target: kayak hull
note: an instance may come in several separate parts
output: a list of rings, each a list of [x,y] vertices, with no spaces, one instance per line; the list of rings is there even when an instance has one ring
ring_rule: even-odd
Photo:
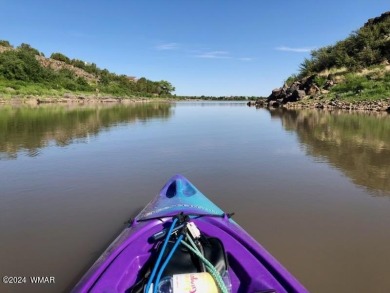
[[[229,274],[232,285],[232,292],[257,292],[272,289],[279,293],[286,292],[308,292],[281,264],[232,219],[196,189],[187,179],[180,175],[176,175],[170,179],[157,196],[116,239],[94,264],[73,290],[73,292],[125,292],[134,285],[139,277],[138,273],[145,264],[151,255],[153,244],[149,241],[152,235],[159,232],[173,221],[171,217],[181,212],[188,214],[205,216],[196,216],[191,219],[197,226],[201,232],[207,236],[219,238],[224,245],[229,263]]]

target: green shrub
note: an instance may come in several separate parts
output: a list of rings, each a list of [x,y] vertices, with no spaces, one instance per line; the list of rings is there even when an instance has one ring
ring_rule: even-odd
[[[293,74],[287,78],[285,82],[288,85],[286,86],[291,86],[293,83],[299,79],[297,75],[295,74]]]
[[[72,59],[70,62],[70,64],[76,67],[83,69],[87,68],[86,67],[85,63],[81,60],[76,59]]]
[[[90,85],[88,83],[84,78],[80,77],[79,76],[76,80],[77,85],[77,89],[83,91],[92,91],[93,89],[94,88]]]
[[[355,74],[347,74],[344,83],[339,84],[334,87],[334,91],[349,92],[358,93],[365,88],[365,83],[368,81],[366,77],[362,76],[359,76]]]
[[[324,76],[319,76],[317,75],[314,79],[314,81],[317,85],[318,87],[322,88],[325,84],[327,80],[328,79]]]
[[[71,91],[75,91],[77,90],[77,86],[76,82],[75,82],[71,80],[64,80],[62,84],[64,88]]]
[[[50,58],[56,60],[64,62],[68,64],[71,64],[71,60],[66,56],[60,53],[55,53],[51,54]]]
[[[4,40],[0,40],[0,46],[12,48],[12,46],[9,42],[9,41]]]
[[[43,80],[47,71],[39,64],[35,57],[30,50],[18,50],[16,51],[7,51],[1,54],[0,55],[0,75],[7,79],[14,80],[20,80],[38,82]]]
[[[28,44],[23,43],[17,48],[21,51],[23,51],[29,53],[33,55],[40,55],[40,52],[36,49],[32,47]]]

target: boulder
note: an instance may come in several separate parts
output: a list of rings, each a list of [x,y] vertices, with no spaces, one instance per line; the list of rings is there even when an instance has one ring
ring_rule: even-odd
[[[286,95],[286,90],[283,88],[277,88],[279,89],[274,89],[271,94],[267,99],[268,101],[272,100],[283,99]]]
[[[291,96],[290,99],[292,101],[297,101],[303,99],[306,95],[305,91],[303,90],[294,90],[294,91]]]
[[[277,101],[270,101],[268,105],[270,106],[268,107],[278,108],[281,104]]]
[[[276,97],[277,97],[283,92],[283,88],[278,88],[273,90],[272,91],[272,95]]]
[[[302,78],[302,82],[299,87],[300,90],[308,91],[310,87],[314,84],[314,80],[316,76],[317,75],[312,75],[310,76],[303,79]]]
[[[313,83],[313,85],[312,83],[306,91],[306,94],[309,95],[314,95],[318,93],[319,91],[320,93],[320,90],[318,86]]]
[[[257,99],[255,102],[255,106],[258,107],[264,107],[266,104],[266,100],[264,99]]]
[[[287,96],[291,94],[296,90],[299,90],[300,84],[300,82],[296,81],[298,82],[294,82],[286,91],[286,94]]]
[[[64,93],[63,96],[64,98],[73,99],[75,98],[75,95],[72,93],[66,92],[68,93]]]

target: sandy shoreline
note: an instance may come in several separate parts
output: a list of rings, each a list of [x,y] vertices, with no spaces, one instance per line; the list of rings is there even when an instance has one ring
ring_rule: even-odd
[[[88,104],[111,103],[126,103],[149,102],[167,102],[178,101],[171,98],[159,98],[137,97],[125,97],[125,98],[109,96],[94,96],[72,95],[65,95],[61,97],[49,97],[35,96],[29,95],[31,96],[22,96],[18,97],[6,98],[0,97],[0,104],[17,105],[23,105],[21,104],[29,105],[52,104]]]
[[[169,97],[165,98],[159,97],[125,97],[103,96],[90,96],[71,94],[66,94],[62,96],[49,97],[47,96],[38,96],[32,95],[9,97],[5,98],[0,96],[0,105],[4,104],[11,105],[29,105],[52,104],[97,104],[120,103],[125,104],[129,103],[150,102],[172,102],[187,101],[196,102],[200,101],[202,102],[207,101],[232,102],[236,101],[245,102],[244,100],[221,100],[217,99],[213,100],[208,99],[186,98]]]

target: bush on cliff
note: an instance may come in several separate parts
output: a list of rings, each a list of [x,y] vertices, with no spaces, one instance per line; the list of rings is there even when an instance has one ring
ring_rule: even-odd
[[[9,41],[4,40],[0,40],[0,46],[2,46],[8,48],[12,48],[12,46],[9,42]]]
[[[351,71],[354,71],[374,65],[390,59],[390,13],[384,13],[383,15],[375,19],[370,20],[360,29],[351,33],[346,39],[338,42],[334,45],[321,48],[311,52],[311,58],[303,61],[300,66],[299,79],[334,67],[345,67]]]
[[[27,50],[11,50],[0,54],[0,76],[7,79],[14,80],[19,80],[36,82],[40,82],[46,80],[48,76],[48,71],[39,64],[31,50],[27,49]]]
[[[71,64],[71,59],[66,56],[60,53],[52,53],[50,57],[52,59],[64,62],[68,64]]]

